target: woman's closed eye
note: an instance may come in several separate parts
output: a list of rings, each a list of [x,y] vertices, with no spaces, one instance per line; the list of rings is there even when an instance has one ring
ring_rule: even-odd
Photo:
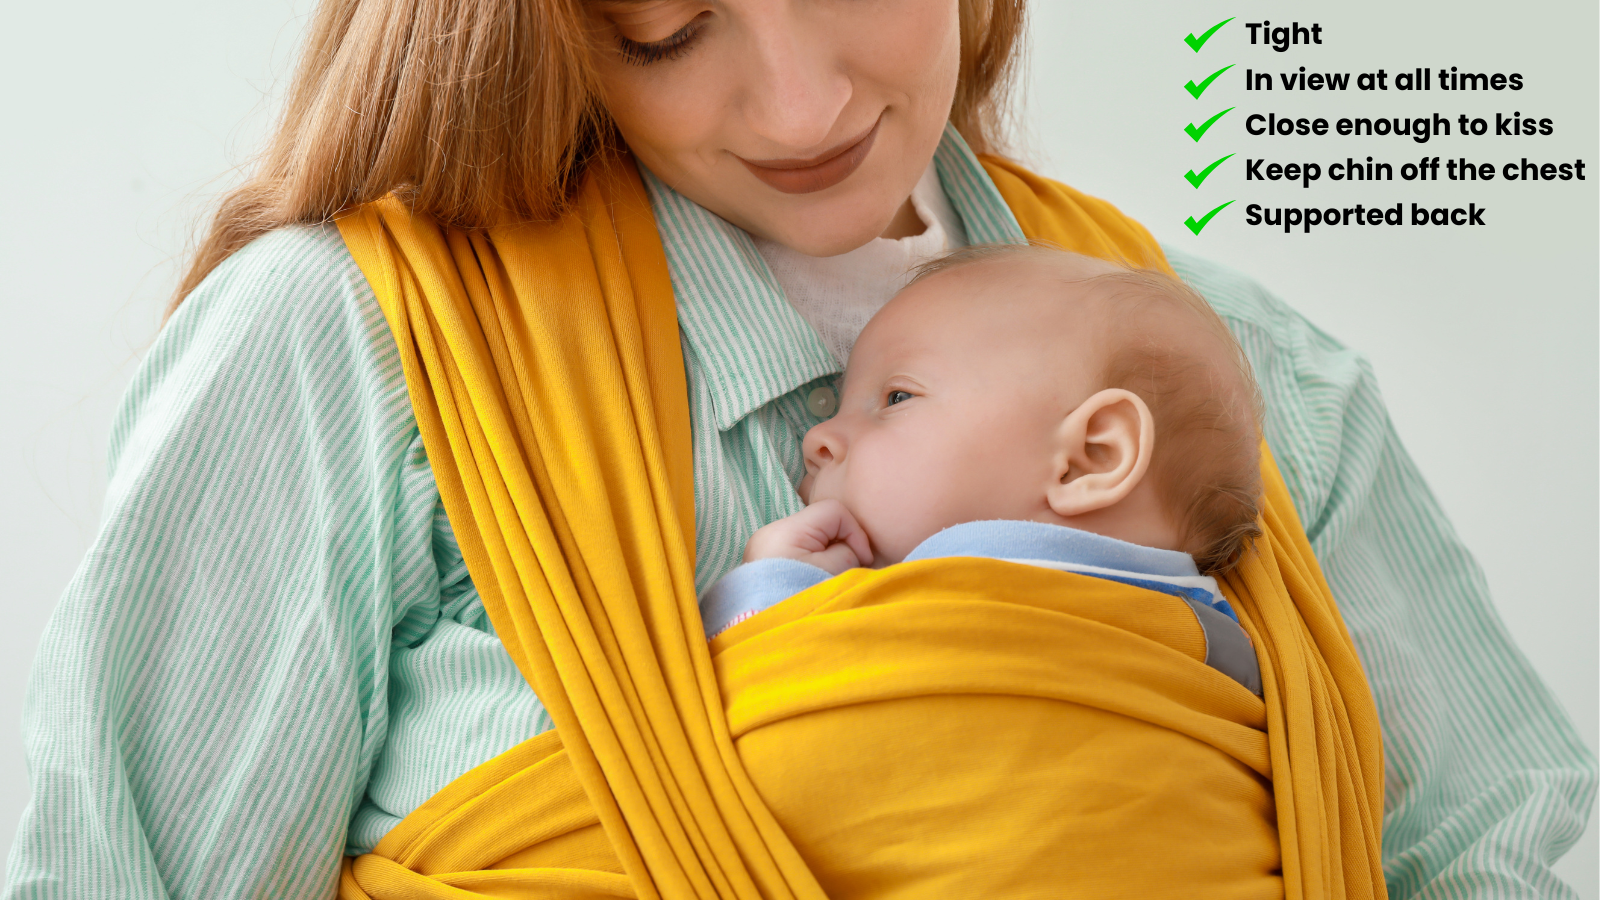
[[[679,58],[687,52],[701,33],[706,23],[707,13],[696,16],[668,37],[655,41],[643,42],[634,40],[619,34],[617,38],[620,54],[625,62],[635,65],[644,66],[663,61]]]

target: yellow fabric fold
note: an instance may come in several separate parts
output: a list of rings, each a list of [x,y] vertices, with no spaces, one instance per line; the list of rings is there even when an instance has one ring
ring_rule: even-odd
[[[465,234],[411,214],[394,198],[353,210],[337,223],[394,331],[417,420],[465,559],[497,632],[557,726],[454,781],[343,872],[340,896],[377,898],[520,897],[758,898],[1137,895],[1179,859],[1227,896],[1382,897],[1377,847],[1382,781],[1376,714],[1351,644],[1268,454],[1267,538],[1225,586],[1262,654],[1265,702],[1203,665],[1198,626],[1182,604],[1111,582],[993,562],[933,561],[837,578],[733,628],[707,648],[693,590],[693,514],[687,397],[670,278],[647,198],[630,160],[593,165],[571,212],[558,221]],[[984,163],[1028,234],[1082,252],[1165,265],[1148,233],[1107,206],[997,160]],[[1120,871],[1123,889],[1084,873]]]
[[[936,559],[847,574],[783,603],[784,615],[752,618],[719,637],[712,647],[736,744],[762,795],[832,898],[925,898],[1282,897],[1264,703],[1204,662],[1204,638],[1194,614],[1175,597],[1092,577],[995,560]]]
[[[739,767],[722,715],[693,593],[693,511],[687,398],[670,277],[644,189],[629,160],[593,165],[570,214],[557,221],[466,234],[413,215],[394,197],[360,208],[337,223],[394,331],[418,424],[465,559],[498,634],[547,709],[601,823],[640,897],[821,897],[820,891]]]

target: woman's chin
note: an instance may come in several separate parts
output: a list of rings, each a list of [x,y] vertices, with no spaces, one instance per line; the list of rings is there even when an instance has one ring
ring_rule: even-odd
[[[785,192],[760,180],[743,166],[707,168],[674,164],[672,157],[659,159],[640,154],[646,165],[679,193],[758,238],[774,241],[805,255],[827,258],[849,252],[884,234],[907,201],[928,164],[894,165],[906,156],[894,151],[894,141],[879,141],[886,146],[872,148],[883,157],[872,158],[838,184],[812,192]]]
[[[774,217],[772,238],[799,252],[812,256],[827,257],[850,252],[883,235],[906,204],[927,165],[896,167],[879,162],[876,166],[864,166],[837,188],[802,198],[800,203],[790,203],[788,214]]]
[[[808,256],[831,257],[857,249],[883,234],[893,220],[905,198],[887,203],[874,197],[872,202],[822,202],[805,205],[813,208],[797,210],[774,221],[761,224],[768,226],[754,231],[761,236]]]

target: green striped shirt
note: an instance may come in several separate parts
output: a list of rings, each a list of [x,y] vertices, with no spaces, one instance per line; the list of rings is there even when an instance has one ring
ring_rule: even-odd
[[[551,726],[491,629],[446,520],[411,411],[393,340],[364,279],[332,227],[287,229],[263,237],[220,266],[164,328],[132,384],[114,428],[104,525],[51,619],[31,679],[24,723],[33,793],[8,861],[6,897],[158,897],[331,896],[341,855],[366,851],[401,818],[461,773]],[[1386,765],[1385,872],[1394,897],[1527,897],[1569,894],[1547,865],[1580,835],[1595,789],[1595,763],[1494,614],[1483,578],[1399,444],[1368,366],[1246,277],[1169,250],[1173,265],[1213,303],[1245,345],[1268,403],[1267,436],[1361,653],[1383,719]],[[699,586],[734,566],[755,527],[798,509],[799,438],[815,421],[803,398],[839,375],[830,354],[786,300],[747,235],[646,176],[679,302],[693,425]],[[952,131],[934,160],[943,187],[973,242],[1020,240],[1020,229],[975,159]]]

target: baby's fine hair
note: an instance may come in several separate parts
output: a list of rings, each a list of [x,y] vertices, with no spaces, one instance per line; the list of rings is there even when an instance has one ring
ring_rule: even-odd
[[[1121,388],[1138,395],[1150,409],[1157,437],[1148,473],[1179,530],[1181,544],[1194,558],[1201,573],[1219,575],[1231,569],[1260,532],[1261,483],[1259,474],[1262,406],[1259,390],[1241,346],[1208,302],[1182,280],[1155,267],[1138,267],[1112,260],[1119,270],[1085,278],[1065,278],[1062,282],[1098,292],[1112,304],[1111,345],[1098,389]],[[1221,370],[1206,357],[1185,347],[1161,343],[1139,329],[1140,313],[1152,304],[1171,304],[1187,312],[1202,332],[1223,347],[1229,363]],[[1027,244],[989,244],[958,249],[921,265],[914,272],[910,284],[956,268],[1011,259],[1033,259],[1059,263],[1069,252],[1042,242]]]

